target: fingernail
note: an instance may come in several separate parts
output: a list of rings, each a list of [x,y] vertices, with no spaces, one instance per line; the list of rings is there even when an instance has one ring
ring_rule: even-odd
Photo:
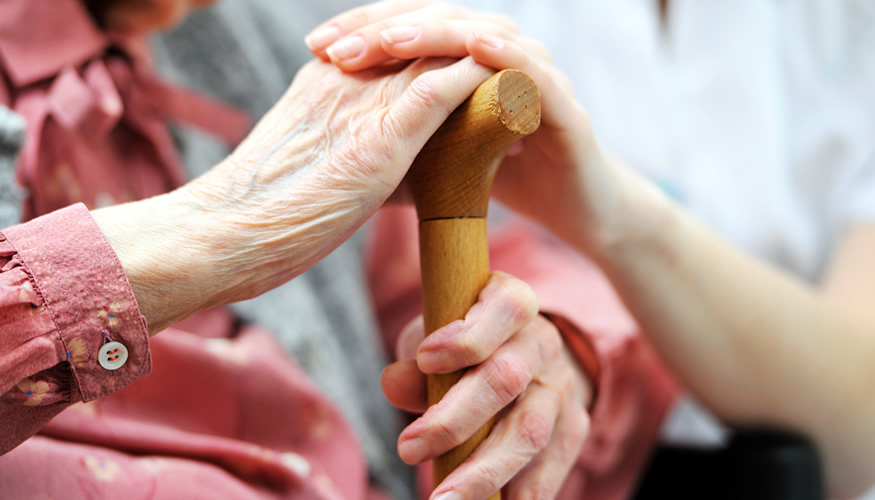
[[[463,500],[462,496],[458,493],[454,491],[449,491],[441,494],[434,498],[434,500]]]
[[[325,26],[318,28],[305,37],[305,44],[312,50],[318,50],[323,48],[336,41],[341,36],[341,32],[339,28],[335,26]]]
[[[498,49],[504,46],[503,40],[497,38],[489,35],[477,32],[474,32],[474,35],[484,44],[494,49]]]
[[[380,33],[382,38],[389,44],[408,42],[418,37],[421,32],[421,27],[407,26],[405,27],[395,27],[385,30]]]
[[[365,40],[360,36],[355,36],[343,39],[330,46],[326,51],[331,59],[335,61],[342,61],[352,59],[362,54],[365,48]]]
[[[399,454],[404,461],[410,464],[415,464],[421,462],[428,454],[428,449],[422,439],[418,438],[414,438],[401,442],[399,445]]]

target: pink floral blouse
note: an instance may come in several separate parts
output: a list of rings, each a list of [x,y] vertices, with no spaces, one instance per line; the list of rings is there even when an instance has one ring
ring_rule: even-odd
[[[105,51],[113,42],[95,26],[74,0],[2,0],[0,23],[0,103],[27,117],[28,141],[19,161],[19,180],[28,190],[27,215],[47,214],[0,232],[0,498],[203,498],[374,499],[386,496],[368,483],[367,464],[355,434],[336,407],[319,392],[268,331],[255,327],[237,327],[225,308],[201,313],[151,338],[119,261],[86,208],[153,195],[181,183],[180,169],[164,124],[171,108],[188,117],[223,116],[228,139],[237,134],[243,122],[235,113],[196,97],[167,90],[128,58]],[[593,410],[591,435],[559,498],[620,499],[628,495],[654,441],[663,416],[676,392],[673,384],[597,267],[530,225],[517,224],[496,233],[492,243],[492,266],[516,275],[532,284],[546,313],[557,322],[579,358],[597,380],[598,399]],[[416,225],[410,209],[391,209],[377,219],[369,255],[372,289],[387,351],[392,353],[399,327],[419,311]]]

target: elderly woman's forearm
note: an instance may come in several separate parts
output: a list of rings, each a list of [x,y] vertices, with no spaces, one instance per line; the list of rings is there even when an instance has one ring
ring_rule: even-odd
[[[222,290],[229,285],[227,274],[219,272],[219,256],[227,250],[221,222],[187,204],[175,192],[146,200],[94,210],[92,214],[118,256],[152,335],[196,312],[221,303]]]

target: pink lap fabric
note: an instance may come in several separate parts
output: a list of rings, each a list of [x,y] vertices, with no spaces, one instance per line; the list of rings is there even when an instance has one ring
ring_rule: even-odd
[[[321,394],[266,330],[238,326],[223,308],[201,313],[151,338],[117,258],[86,209],[156,195],[184,181],[164,120],[175,117],[229,125],[219,132],[230,141],[244,129],[246,120],[238,113],[191,94],[170,89],[151,77],[129,42],[122,46],[97,29],[76,0],[0,0],[0,101],[26,117],[28,141],[20,158],[19,178],[29,192],[26,216],[46,215],[0,233],[0,454],[0,498],[226,498],[377,499],[386,497],[368,482],[367,465],[357,437],[336,407]],[[557,322],[586,367],[598,375],[598,398],[593,410],[591,435],[560,498],[619,499],[626,497],[656,436],[663,415],[675,394],[674,386],[602,275],[591,263],[530,225],[518,224],[497,233],[492,245],[492,265],[529,281],[537,293],[544,312]],[[392,354],[398,331],[420,308],[415,222],[409,209],[392,209],[381,215],[375,225],[367,268],[386,346]],[[98,349],[108,341],[122,342],[131,354],[119,370],[106,370],[97,360]]]

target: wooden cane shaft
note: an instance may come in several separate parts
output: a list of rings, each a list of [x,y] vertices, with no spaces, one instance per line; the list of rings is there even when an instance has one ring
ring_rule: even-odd
[[[421,222],[419,227],[423,286],[424,320],[427,334],[464,317],[468,311],[476,302],[489,277],[489,260],[485,217],[426,220]],[[492,420],[465,442],[434,460],[434,481],[435,487],[466,459],[491,430]],[[427,379],[429,404],[436,404],[463,375],[464,370],[448,374],[429,375]],[[491,499],[501,498],[497,492]]]
[[[459,218],[421,221],[419,226],[420,232],[421,265],[425,330],[428,334],[452,322],[463,318],[468,311],[477,301],[479,294],[489,278],[489,263],[485,218]]]
[[[504,70],[483,83],[467,101],[457,108],[424,147],[409,171],[407,181],[415,202],[420,223],[420,254],[423,285],[423,303],[426,334],[464,317],[477,300],[489,277],[488,246],[486,232],[486,216],[490,189],[498,166],[508,149],[516,140],[535,131],[540,123],[540,102],[537,88],[528,76],[518,71]],[[489,433],[493,424],[491,420],[465,442],[434,460],[435,487],[466,459]],[[429,404],[436,404],[464,374],[460,372],[428,377]],[[497,492],[489,500],[499,500],[501,494]]]

